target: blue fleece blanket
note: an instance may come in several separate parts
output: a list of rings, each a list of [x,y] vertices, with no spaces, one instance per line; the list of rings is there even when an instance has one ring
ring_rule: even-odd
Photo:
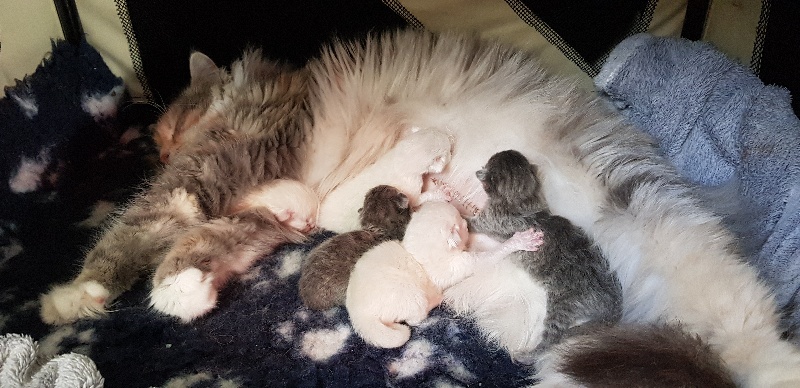
[[[784,327],[795,342],[800,341],[800,215],[800,121],[792,110],[788,91],[781,87],[765,85],[745,67],[724,55],[707,43],[640,34],[628,38],[615,48],[595,81],[596,86],[629,118],[657,140],[664,153],[688,179],[708,188],[709,204],[720,212],[737,235],[747,258],[767,283],[773,287],[779,307],[784,311]]]

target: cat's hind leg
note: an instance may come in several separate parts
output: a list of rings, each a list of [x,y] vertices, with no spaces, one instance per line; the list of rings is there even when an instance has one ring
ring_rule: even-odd
[[[55,286],[40,298],[41,307],[40,314],[43,321],[49,324],[67,324],[82,318],[91,318],[105,314],[107,306],[119,295],[130,288],[145,273],[154,267],[153,262],[158,260],[169,248],[175,235],[188,226],[201,222],[204,218],[194,195],[188,194],[185,189],[179,188],[169,191],[153,191],[133,202],[110,226],[85,258],[81,271],[76,278],[69,283]]]
[[[280,223],[273,214],[263,209],[252,209],[230,217],[223,217],[193,227],[178,239],[156,270],[153,279],[153,288],[150,295],[151,307],[160,312],[177,317],[187,322],[204,315],[216,306],[218,292],[232,276],[246,272],[255,261],[273,252],[275,248],[286,243],[298,243],[306,240],[304,235]]]

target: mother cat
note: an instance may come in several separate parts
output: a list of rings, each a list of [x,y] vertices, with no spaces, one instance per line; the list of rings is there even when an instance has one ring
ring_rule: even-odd
[[[465,213],[481,207],[486,197],[473,173],[495,152],[510,148],[520,149],[531,162],[540,166],[544,194],[553,211],[584,229],[601,247],[621,281],[624,292],[624,321],[680,321],[687,329],[702,336],[720,354],[739,384],[747,387],[800,386],[800,350],[780,339],[774,302],[769,290],[757,280],[756,274],[737,254],[733,237],[720,224],[720,220],[704,208],[671,166],[659,156],[651,139],[627,123],[600,100],[569,81],[549,76],[531,56],[506,47],[461,36],[408,31],[370,37],[364,42],[334,44],[310,65],[318,86],[312,103],[315,131],[304,170],[304,179],[323,195],[369,159],[373,159],[383,140],[395,136],[402,123],[449,129],[455,137],[455,149],[448,168],[428,183],[444,185],[460,200]],[[338,142],[341,147],[326,149],[325,145]],[[383,120],[391,125],[368,125]]]
[[[455,145],[448,169],[430,178],[429,184],[445,186],[460,203],[463,213],[475,212],[486,200],[474,173],[495,152],[515,147],[540,168],[543,193],[553,212],[581,227],[599,244],[619,276],[624,292],[624,321],[680,321],[685,328],[700,335],[718,351],[741,386],[800,386],[800,351],[779,338],[776,309],[768,289],[757,280],[755,273],[735,252],[733,238],[707,210],[657,152],[650,138],[633,128],[597,98],[568,81],[547,75],[531,56],[503,46],[457,35],[435,35],[414,30],[372,36],[360,42],[334,44],[308,65],[311,76],[312,137],[304,145],[300,177],[323,197],[389,149],[412,126],[441,128],[454,134]],[[113,246],[113,236],[106,235],[100,241]]]

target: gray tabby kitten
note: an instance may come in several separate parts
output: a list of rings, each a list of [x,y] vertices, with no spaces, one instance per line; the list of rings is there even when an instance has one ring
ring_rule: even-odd
[[[411,212],[409,198],[392,186],[381,185],[372,189],[366,194],[363,206],[359,211],[360,223],[363,229],[339,234],[322,243],[310,252],[303,265],[299,282],[299,294],[304,304],[311,309],[323,310],[344,304],[350,273],[358,260],[363,254],[383,241],[394,240],[402,240],[411,217]]]
[[[113,300],[129,288],[144,274],[156,271],[153,280],[154,293],[163,291],[155,308],[188,321],[209,311],[214,305],[218,289],[234,274],[243,272],[256,259],[273,251],[279,244],[303,242],[305,235],[279,221],[270,210],[262,206],[241,209],[241,203],[251,191],[276,178],[298,179],[311,119],[306,105],[308,76],[304,70],[296,70],[265,60],[259,51],[249,51],[229,69],[219,68],[206,56],[196,53],[190,57],[191,83],[159,121],[156,132],[162,135],[162,158],[169,161],[159,176],[112,221],[86,256],[80,272],[70,283],[55,287],[41,298],[43,321],[52,324],[61,324],[102,314]]]
[[[483,168],[476,173],[489,198],[485,207],[478,215],[470,220],[471,231],[486,234],[499,239],[505,239],[517,232],[533,227],[544,231],[544,243],[538,251],[520,253],[517,260],[535,279],[543,283],[547,292],[547,305],[544,330],[541,341],[534,352],[538,354],[559,342],[571,332],[596,324],[609,325],[617,323],[622,316],[622,291],[620,282],[599,249],[582,230],[564,218],[550,213],[541,194],[536,168],[520,152],[508,150],[494,154]]]

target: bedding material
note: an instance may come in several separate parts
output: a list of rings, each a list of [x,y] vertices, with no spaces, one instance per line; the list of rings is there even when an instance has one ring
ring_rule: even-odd
[[[531,370],[512,362],[508,354],[485,341],[472,321],[457,317],[445,307],[434,308],[429,319],[413,330],[411,341],[399,349],[378,349],[367,345],[352,332],[344,308],[314,312],[302,306],[297,290],[300,264],[310,249],[334,234],[326,232],[315,234],[307,244],[286,246],[260,261],[246,276],[224,289],[214,312],[187,325],[148,308],[148,285],[143,281],[116,301],[109,316],[53,328],[45,326],[38,317],[38,296],[53,283],[67,281],[79,268],[83,250],[90,246],[98,227],[96,222],[86,222],[95,210],[124,203],[153,171],[152,150],[140,141],[124,141],[137,125],[124,116],[137,108],[115,100],[117,114],[103,116],[103,128],[114,128],[101,149],[83,148],[79,145],[95,144],[96,137],[66,136],[64,142],[89,152],[80,159],[81,173],[72,175],[71,184],[38,187],[27,194],[3,187],[9,202],[3,202],[0,230],[0,333],[27,335],[46,347],[48,357],[72,352],[86,355],[79,361],[94,364],[108,387],[189,386],[283,386],[314,387],[393,386],[397,387],[456,386],[516,387],[532,384]],[[68,103],[53,105],[50,109],[83,116],[82,92],[72,96]],[[677,117],[668,111],[688,106],[686,98],[648,107],[650,112],[660,111],[663,119]],[[789,215],[768,229],[770,236],[787,238],[775,247],[791,247],[792,233],[775,234],[792,219]],[[712,175],[713,183],[725,182],[740,165],[733,165]],[[635,109],[650,101],[631,99],[624,110],[636,122]],[[751,182],[740,178],[743,193],[752,193],[766,178]],[[13,176],[17,164],[9,162],[2,165],[4,178]],[[687,135],[686,153],[701,152],[687,145],[705,139]],[[709,99],[706,108],[711,113],[720,105],[725,99]],[[633,70],[624,61],[613,79]],[[31,144],[44,144],[35,132],[28,132]],[[48,72],[38,70],[27,79],[32,83]],[[13,91],[0,101],[5,104],[15,103]],[[652,78],[656,85],[664,73],[640,75]],[[65,64],[56,63],[54,71],[68,71]],[[98,123],[90,113],[86,126]],[[754,229],[750,232],[763,237],[763,231]],[[625,56],[614,55],[611,64]],[[756,172],[759,164],[744,172]],[[778,289],[783,277],[773,282]],[[90,373],[96,384],[100,377]],[[713,74],[717,66],[706,69]],[[666,152],[671,149],[663,139]]]
[[[800,344],[800,206],[800,121],[792,110],[790,93],[782,87],[765,85],[748,69],[706,43],[639,34],[627,39],[615,48],[595,81],[599,90],[631,120],[657,140],[664,154],[687,179],[707,187],[710,206],[724,216],[728,225],[737,235],[748,261],[757,268],[762,279],[773,288],[779,306],[783,311],[783,322],[787,335]]]

